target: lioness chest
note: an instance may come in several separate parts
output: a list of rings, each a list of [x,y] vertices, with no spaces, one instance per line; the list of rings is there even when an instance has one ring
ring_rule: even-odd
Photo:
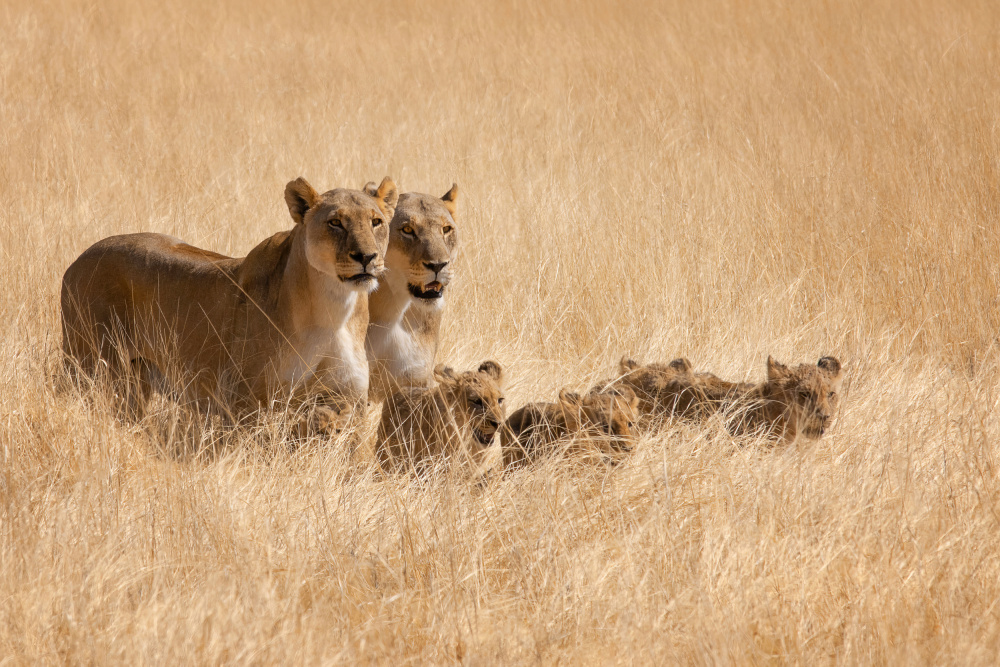
[[[363,347],[362,338],[354,334],[349,327],[333,328],[318,326],[296,332],[282,349],[278,373],[285,395],[293,396],[301,393],[314,394],[332,394],[359,398],[365,395],[368,389],[368,364]]]

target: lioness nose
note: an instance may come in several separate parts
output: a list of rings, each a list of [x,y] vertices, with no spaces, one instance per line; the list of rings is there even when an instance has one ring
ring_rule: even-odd
[[[424,262],[424,266],[430,270],[437,274],[448,264],[448,262],[434,263],[428,262]]]
[[[363,269],[366,269],[368,264],[377,256],[377,253],[365,254],[358,252],[353,252],[349,254],[350,258],[356,261],[361,264]]]

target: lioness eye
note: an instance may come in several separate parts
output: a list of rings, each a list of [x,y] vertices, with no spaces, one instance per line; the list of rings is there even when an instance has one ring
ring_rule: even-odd
[[[414,229],[410,226],[404,226],[401,231],[403,234],[411,236],[414,234]]]
[[[332,219],[328,221],[328,225],[331,227],[336,228],[343,229],[343,223],[338,219]]]
[[[374,217],[372,220],[372,224],[373,228],[377,228],[383,224],[383,220],[382,219],[378,217]]]
[[[450,234],[454,228],[450,226],[444,226],[443,229],[443,233],[446,234]]]

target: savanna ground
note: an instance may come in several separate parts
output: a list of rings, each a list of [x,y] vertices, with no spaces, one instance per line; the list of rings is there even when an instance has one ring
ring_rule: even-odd
[[[8,0],[0,8],[0,379],[0,662],[229,663],[868,663],[995,664],[1000,647],[1000,500],[998,465],[1000,129],[1000,7],[991,2],[874,2],[482,3],[166,2]],[[233,256],[292,224],[281,196],[285,182],[302,174],[318,187],[357,186],[388,174],[404,189],[440,194],[458,181],[462,251],[440,358],[460,368],[494,357],[508,369],[510,408],[606,377],[624,352],[646,361],[686,355],[699,367],[733,379],[761,380],[767,354],[795,363],[836,354],[848,367],[842,411],[832,431],[818,443],[772,448],[706,427],[675,426],[642,441],[629,461],[614,469],[588,469],[555,461],[481,488],[450,476],[378,478],[370,451],[316,444],[289,451],[279,427],[242,428],[211,455],[197,453],[207,438],[168,406],[141,425],[119,423],[101,396],[72,390],[60,379],[58,287],[63,270],[87,246],[108,234],[155,229]]]

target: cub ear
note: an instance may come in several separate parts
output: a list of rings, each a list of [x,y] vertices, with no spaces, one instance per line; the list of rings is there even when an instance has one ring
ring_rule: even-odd
[[[450,190],[441,197],[441,200],[452,216],[456,214],[457,205],[456,207],[457,193],[457,184],[453,183]]]
[[[496,362],[492,360],[483,361],[478,368],[478,372],[483,373],[493,378],[497,383],[501,383],[503,379],[503,371],[501,366]]]
[[[364,191],[371,196],[376,199],[379,207],[388,218],[392,218],[398,199],[398,192],[395,184],[389,177],[385,177],[378,187],[374,187],[374,183],[370,183],[365,186]]]
[[[370,181],[363,186],[362,191],[366,194],[374,198],[376,195],[378,187],[374,181]]]
[[[834,357],[823,357],[818,360],[817,366],[823,369],[831,375],[836,376],[840,374],[842,370],[842,366],[838,359]]]
[[[434,375],[436,380],[443,384],[454,384],[457,379],[457,377],[453,369],[442,364],[440,364],[434,368]]]
[[[777,380],[787,376],[789,373],[788,367],[776,361],[770,354],[767,361],[767,375],[768,381]]]
[[[559,393],[559,401],[567,405],[576,406],[580,405],[583,399],[579,393],[569,391],[562,389]]]
[[[619,363],[619,372],[623,374],[627,373],[636,369],[640,366],[637,362],[626,356],[623,356]]]
[[[683,357],[672,360],[668,365],[672,369],[682,373],[690,373],[693,368],[689,360]]]
[[[634,408],[637,405],[638,399],[634,391],[628,387],[620,386],[622,387],[616,387],[614,393],[623,399]]]
[[[284,197],[290,213],[295,223],[301,224],[307,211],[315,205],[319,201],[319,196],[313,187],[303,178],[300,177],[295,180],[288,183],[285,190]]]

